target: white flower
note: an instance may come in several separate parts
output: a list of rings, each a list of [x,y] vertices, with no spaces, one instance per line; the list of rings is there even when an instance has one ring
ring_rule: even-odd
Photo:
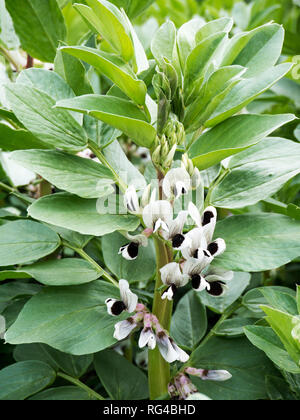
[[[186,363],[189,359],[189,355],[183,350],[170,338],[171,344],[177,353],[177,360],[183,363]]]
[[[137,295],[131,292],[129,285],[127,281],[122,279],[119,282],[121,300],[114,299],[108,298],[105,302],[107,306],[107,310],[110,315],[117,316],[121,314],[125,310],[131,313],[135,310],[137,305],[138,299]]]
[[[221,381],[226,381],[232,378],[232,376],[228,371],[224,370],[214,370],[198,369],[191,367],[187,367],[186,369],[185,367],[185,372],[190,375],[192,375],[202,379],[202,380]]]
[[[124,198],[124,204],[125,206],[131,213],[138,214],[140,213],[140,210],[139,201],[135,187],[132,185],[128,187],[129,188],[125,191]]]
[[[157,201],[152,201],[144,208],[143,213],[143,219],[145,224],[147,228],[151,228],[155,234],[160,228],[168,232],[169,230],[169,225],[173,219],[173,212],[171,204],[167,201],[163,200]]]
[[[233,272],[231,271],[227,271],[215,267],[211,268],[211,266],[208,271],[204,276],[205,280],[209,285],[207,289],[208,293],[213,296],[219,297],[223,295],[226,291],[227,289],[226,282],[231,280],[233,277]]]
[[[183,168],[174,168],[169,171],[165,177],[162,185],[163,191],[166,197],[170,199],[174,196],[177,200],[180,196],[189,192],[191,185],[191,180],[189,175],[187,171]]]
[[[128,337],[133,330],[137,327],[137,323],[135,322],[133,317],[131,317],[126,320],[122,321],[121,321],[115,324],[115,329],[113,337],[119,341],[124,339]]]
[[[159,350],[162,356],[167,362],[172,363],[177,360],[182,362],[186,362],[189,358],[188,354],[178,347],[174,341],[163,331],[162,330],[157,333],[156,339]]]
[[[168,227],[168,231],[164,231],[162,235],[164,239],[172,241],[172,245],[174,249],[182,250],[190,245],[190,241],[188,237],[187,236],[183,234],[183,229],[188,215],[188,211],[180,211],[176,219],[172,220],[169,224]]]
[[[138,344],[140,348],[147,346],[151,349],[154,349],[156,346],[156,338],[152,328],[151,315],[147,313],[144,317],[144,327],[140,335]]]
[[[186,234],[186,238],[188,246],[182,249],[182,254],[185,259],[194,258],[201,260],[205,260],[207,266],[212,260],[212,256],[207,250],[207,242],[202,229],[198,227],[193,229]]]
[[[222,254],[226,250],[226,245],[224,240],[220,238],[212,241],[216,224],[217,217],[217,213],[215,208],[210,206],[211,207],[206,208],[201,216],[196,206],[190,201],[188,210],[190,215],[194,221],[197,226],[197,228],[189,232],[191,238],[194,242],[192,248],[186,252],[185,258],[188,258],[188,256],[198,258],[197,249],[199,250],[200,254],[205,251],[212,257],[215,257]],[[199,238],[197,240],[196,234]]]
[[[189,258],[185,263],[183,267],[183,273],[190,278],[192,283],[192,287],[197,291],[200,292],[206,289],[209,289],[210,287],[209,283],[206,280],[202,274],[203,269],[206,267],[207,263],[207,259],[203,254],[203,258],[201,260],[193,258]]]
[[[201,393],[197,392],[195,393],[193,393],[186,398],[186,400],[212,400],[209,397]]]
[[[232,378],[232,376],[228,371],[224,370],[211,370],[205,371],[204,369],[203,374],[201,377],[202,380],[208,380],[221,382],[226,381]]]
[[[168,336],[164,331],[161,331],[157,333],[156,338],[157,344],[160,352],[162,356],[167,362],[172,363],[177,360],[178,355],[176,351],[172,345],[170,340]]]
[[[139,235],[133,236],[128,233],[124,233],[126,237],[131,240],[131,242],[123,246],[119,249],[119,254],[121,254],[125,259],[130,260],[135,260],[138,256],[139,250],[139,246],[141,246],[146,247],[148,244],[148,240],[146,236],[144,235]]]
[[[179,263],[173,262],[166,265],[160,269],[161,276],[161,280],[164,284],[169,286],[167,290],[163,293],[161,297],[163,300],[167,298],[168,300],[172,300],[174,295],[176,292],[177,288],[185,286],[188,282],[188,277],[181,272]]]
[[[197,169],[199,168],[194,168],[194,170],[193,174],[191,178],[191,186],[193,189],[197,189],[202,183],[202,178],[199,170]]]

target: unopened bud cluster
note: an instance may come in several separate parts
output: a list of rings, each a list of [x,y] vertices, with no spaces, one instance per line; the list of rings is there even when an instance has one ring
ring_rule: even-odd
[[[176,152],[177,146],[184,144],[185,140],[185,133],[183,125],[178,121],[171,119],[169,119],[161,136],[157,136],[155,141],[154,150],[152,154],[152,159],[154,164],[163,170],[167,169],[171,166]]]

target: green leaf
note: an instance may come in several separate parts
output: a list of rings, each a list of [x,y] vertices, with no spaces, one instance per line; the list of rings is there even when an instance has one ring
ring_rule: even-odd
[[[239,33],[227,42],[222,63],[223,66],[228,66],[233,64],[242,66],[247,68],[246,78],[249,78],[260,74],[276,64],[280,56],[283,44],[284,36],[284,30],[282,26],[274,23],[265,25],[245,33]]]
[[[205,123],[205,127],[210,127],[220,123],[221,122],[240,111],[257,97],[263,93],[275,84],[279,80],[287,74],[291,68],[291,63],[283,63],[269,69],[251,78],[245,79],[236,84],[218,105],[215,109],[214,112]]]
[[[57,4],[56,0],[6,0],[6,6],[12,18],[15,30],[20,40],[22,48],[33,57],[45,62],[53,62],[59,42],[64,40],[66,35],[66,29],[63,16]]]
[[[194,291],[190,291],[182,297],[177,305],[175,312],[172,318],[171,329],[171,335],[175,342],[182,347],[189,349],[195,348],[205,334],[207,329],[207,319],[206,310],[199,297]]]
[[[190,376],[197,387],[199,392],[203,392],[206,395],[215,400],[247,400],[266,399],[265,378],[266,375],[276,375],[276,371],[271,363],[262,352],[257,349],[245,338],[236,338],[228,339],[217,337],[211,337],[204,345],[200,345],[192,354],[189,361],[189,366],[204,369],[224,369],[230,372],[233,377],[229,380],[224,382],[204,381]]]
[[[127,63],[133,57],[134,51],[132,42],[126,31],[122,14],[115,6],[105,0],[87,0],[87,2],[90,7],[84,5],[76,4],[75,8],[96,31],[110,44],[114,51],[120,53]]]
[[[184,89],[185,100],[187,100],[190,93],[192,92],[193,84],[203,77],[205,72],[213,60],[219,52],[219,47],[227,36],[227,32],[218,32],[205,39],[199,44],[197,45],[187,58],[185,66],[184,75],[184,80],[185,84]]]
[[[21,129],[14,129],[6,124],[0,123],[0,148],[4,151],[9,151],[31,149],[43,149],[47,148],[47,145],[41,141],[28,131]]]
[[[123,7],[125,2],[128,4],[126,9],[125,10],[129,17],[133,19],[139,15],[147,9],[155,0],[112,0],[112,3],[116,4],[119,7]]]
[[[286,264],[296,258],[300,256],[300,222],[292,220],[289,217],[277,214],[248,214],[229,217],[218,223],[215,232],[215,237],[221,237],[226,241],[227,248],[224,254],[215,259],[214,265],[227,269],[254,272],[270,270]]]
[[[130,98],[140,105],[144,105],[147,89],[145,84],[142,80],[138,80],[129,66],[125,66],[124,62],[120,59],[112,54],[107,53],[93,48],[76,46],[74,47],[62,47],[61,51],[69,54],[88,63],[101,73],[107,77],[114,83]]]
[[[32,87],[18,83],[14,84],[6,85],[5,89],[8,100],[15,114],[25,127],[46,144],[50,146],[60,148],[69,151],[78,151],[84,149],[87,145],[87,135],[83,129],[66,110],[52,109],[55,104],[55,100],[47,94]]]
[[[265,288],[258,287],[260,288],[250,289],[243,297],[242,305],[246,308],[252,312],[253,316],[261,318],[265,315],[261,309],[261,305],[268,303],[266,299],[263,295],[262,292]],[[285,294],[289,294],[293,299],[295,296],[295,292],[291,289],[286,287],[276,286],[267,286],[268,290],[272,290],[279,291]]]
[[[287,312],[291,315],[298,315],[297,303],[294,297],[287,293],[285,293],[279,290],[275,287],[265,287],[259,289],[267,301],[267,303],[276,309],[286,312]]]
[[[166,59],[171,65],[176,69],[178,74],[180,74],[180,67],[178,54],[177,50],[176,33],[176,28],[173,22],[169,21],[163,24],[157,31],[154,36],[151,43],[151,51],[158,64],[163,67]]]
[[[12,20],[5,6],[5,0],[1,0],[0,3],[0,27],[1,29],[0,38],[3,44],[9,49],[18,49],[20,45],[20,43],[14,29]]]
[[[204,19],[203,19],[198,16],[183,24],[178,30],[177,37],[178,53],[180,58],[180,62],[182,70],[184,70],[187,57],[188,57],[191,52],[196,46],[196,35],[199,30],[205,23]]]
[[[54,68],[55,72],[61,76],[67,83],[71,88],[75,94],[79,96],[86,94],[91,94],[93,91],[91,86],[86,77],[85,68],[81,61],[59,49],[58,48],[54,62]]]
[[[94,362],[97,374],[107,392],[112,400],[142,400],[148,398],[148,384],[146,375],[139,369],[119,354],[112,350],[106,350],[95,355]]]
[[[139,282],[146,284],[153,275],[156,267],[156,260],[154,248],[152,240],[145,249],[142,245],[139,249],[139,255],[135,261],[129,261],[123,258],[122,255],[117,255],[120,247],[127,244],[131,241],[117,232],[113,233],[102,237],[102,246],[103,256],[105,264],[111,272],[115,274],[118,279],[128,279],[128,281],[132,283]]]
[[[251,277],[249,273],[235,272],[232,280],[226,281],[228,288],[224,295],[220,297],[214,297],[210,295],[205,291],[201,292],[199,295],[203,304],[205,305],[215,312],[222,313],[240,297],[249,284]]]
[[[231,319],[227,319],[222,322],[217,329],[215,327],[213,330],[214,334],[218,336],[231,337],[236,337],[244,335],[244,327],[254,324],[257,320],[256,318],[235,317]]]
[[[16,363],[5,368],[0,371],[0,382],[5,386],[1,386],[0,393],[0,400],[24,400],[28,397],[40,391],[54,382],[56,375],[53,369],[45,363],[37,361],[26,361],[24,362]]]
[[[133,231],[139,226],[139,219],[133,215],[110,213],[102,214],[97,211],[97,200],[87,200],[65,193],[46,196],[33,203],[28,209],[28,213],[34,218],[42,221],[78,232],[85,235],[102,236],[106,234],[111,233],[117,230]]]
[[[238,153],[254,145],[278,128],[287,123],[294,120],[295,116],[291,114],[263,115],[246,114],[232,117],[201,135],[192,145],[189,152],[189,156],[193,159],[194,164],[201,170],[209,168],[227,157]]]
[[[17,298],[25,297],[29,297],[35,294],[41,290],[41,286],[39,285],[30,283],[26,281],[11,281],[9,282],[1,285],[0,288],[1,292],[0,297],[0,302],[3,303],[7,303],[12,300],[14,300]]]
[[[187,132],[192,132],[198,129],[209,117],[213,113],[215,108],[229,92],[240,80],[246,69],[240,66],[229,66],[225,67],[222,67],[213,72],[209,77],[207,81],[204,82],[194,100],[185,110],[184,125],[186,128]]]
[[[75,355],[81,355],[90,354],[105,349],[116,342],[113,336],[114,326],[122,317],[116,318],[109,315],[105,304],[106,298],[119,298],[119,290],[115,287],[102,281],[97,281],[84,285],[56,288],[58,287],[46,287],[25,305],[17,320],[8,330],[5,337],[6,341],[11,344],[44,343],[61,351]]]
[[[300,366],[300,342],[292,337],[292,331],[296,325],[294,321],[295,317],[289,314],[279,310],[272,308],[268,306],[262,305],[261,308],[266,313],[267,317],[266,319],[272,328],[280,339],[284,346],[287,351],[299,368]]]
[[[240,208],[255,204],[259,201],[271,196],[276,192],[290,179],[299,173],[300,145],[291,141],[279,138],[275,139],[270,138],[262,141],[258,144],[246,150],[234,157],[229,164],[230,172],[213,190],[211,196],[211,203],[217,207],[232,208]]]
[[[29,398],[29,400],[53,400],[57,401],[61,400],[68,401],[93,400],[93,398],[89,396],[88,392],[78,387],[72,386],[61,386],[54,388],[50,388],[35,395]]]
[[[15,83],[26,85],[33,87],[45,93],[50,96],[57,101],[63,99],[74,97],[75,95],[69,85],[55,72],[43,69],[35,68],[30,68],[22,71],[18,76]]]
[[[297,303],[298,312],[300,315],[300,287],[298,284],[297,286],[297,293],[296,297]]]
[[[231,31],[233,24],[234,23],[232,18],[226,17],[221,17],[223,18],[216,19],[209,22],[202,26],[199,30],[196,35],[196,44],[199,44],[204,40],[212,35],[216,34],[216,33],[224,31],[224,32],[228,33]]]
[[[266,353],[266,354],[279,368],[287,371],[293,373],[300,373],[300,368],[291,358],[287,352],[283,347],[281,342],[275,333],[270,327],[255,326],[247,326],[244,330],[247,337],[251,342],[254,345]]]
[[[7,266],[17,264],[27,263],[34,260],[37,260],[45,256],[50,254],[56,250],[60,243],[58,235],[47,227],[39,223],[31,221],[21,220],[7,223],[7,224],[0,226],[0,266]]]
[[[118,141],[114,141],[113,143],[106,147],[103,151],[104,156],[112,168],[114,169],[127,185],[134,185],[138,191],[146,187],[146,182],[144,177],[136,167],[130,161],[125,154],[123,149]]]
[[[284,380],[278,377],[271,376],[267,376],[266,379],[266,386],[268,394],[270,400],[277,400],[275,401],[282,400],[286,401],[289,400],[296,400],[296,399],[293,393],[292,393],[288,383]]]
[[[43,284],[53,286],[63,286],[84,284],[95,280],[101,276],[101,273],[96,270],[86,261],[76,258],[67,258],[60,260],[51,260],[30,265],[14,272],[13,271],[7,272],[0,272],[0,279],[15,278],[26,278],[31,277]]]
[[[145,114],[135,105],[131,102],[127,100],[111,96],[99,95],[85,95],[73,99],[60,101],[55,105],[59,108],[63,108],[72,110],[86,114],[94,117],[122,131],[140,146],[146,147],[150,148],[156,136],[156,130],[147,121]]]
[[[56,371],[62,370],[69,375],[76,378],[80,378],[87,370],[93,360],[93,355],[74,356],[69,354],[63,353],[48,346],[44,344],[34,344],[23,344],[16,346],[13,354],[14,358],[17,362],[22,362],[28,360],[37,360],[45,363],[52,367]]]
[[[11,158],[20,165],[37,173],[52,184],[61,189],[77,195],[84,198],[95,198],[107,196],[115,191],[112,185],[114,185],[113,173],[103,165],[88,159],[83,158],[58,151],[49,151],[31,150],[29,151],[20,151],[12,153]]]

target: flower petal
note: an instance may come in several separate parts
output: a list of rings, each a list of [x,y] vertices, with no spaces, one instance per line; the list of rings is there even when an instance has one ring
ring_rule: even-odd
[[[122,254],[123,258],[124,258],[127,260],[135,260],[138,256],[139,247],[138,243],[132,242],[122,247],[121,247],[119,251],[119,254]]]
[[[221,382],[222,381],[226,381],[232,378],[232,376],[228,371],[224,370],[208,370],[206,371],[202,371],[204,372],[202,376],[201,377],[202,380],[206,380],[217,381]]]
[[[173,347],[177,354],[177,360],[183,363],[186,363],[189,359],[189,355],[183,350],[171,339],[171,343]]]
[[[210,243],[209,244],[207,248],[207,249],[212,256],[215,257],[216,257],[222,254],[226,249],[226,245],[224,240],[220,238],[219,238],[214,241]]]
[[[169,225],[169,237],[172,238],[177,234],[182,234],[183,230],[185,224],[187,219],[188,213],[187,211],[180,211],[178,215]]]
[[[178,357],[178,355],[176,351],[172,345],[170,340],[166,333],[162,331],[157,334],[156,339],[159,350],[163,358],[169,363],[173,363]]]
[[[156,346],[156,339],[152,329],[152,328],[147,327],[149,328],[145,328],[142,330],[140,335],[138,344],[140,348],[147,346],[151,349],[154,349]]]
[[[173,216],[173,210],[171,205],[168,201],[162,200],[151,202],[143,209],[143,219],[145,224],[147,228],[156,229],[156,222],[159,220],[165,223],[168,226],[172,222]],[[168,229],[165,225],[164,228]],[[161,222],[159,223],[161,226]]]
[[[138,197],[136,191],[135,187],[132,185],[128,187],[129,188],[125,191],[124,198],[124,204],[125,206],[130,212],[135,213],[139,213],[140,210]]]
[[[132,293],[129,287],[129,282],[128,284],[127,280],[121,279],[119,282],[120,292],[121,298],[125,305],[128,312],[133,312],[136,308],[138,300],[138,296],[136,294]]]
[[[207,243],[203,232],[203,230],[200,226],[200,228],[195,228],[190,231],[185,235],[188,242],[188,246],[187,247],[182,249],[182,254],[185,259],[189,258],[194,257],[195,252],[199,249],[203,249],[204,251],[207,247]]]
[[[175,262],[173,262],[166,265],[160,269],[161,277],[162,282],[166,285],[170,285],[174,284],[177,287],[182,287],[187,284],[188,280],[182,273],[180,269],[180,265]]]
[[[212,240],[216,224],[217,218],[217,212],[215,208],[211,206],[205,209],[202,215],[202,224],[204,233],[207,243],[210,243]]]
[[[171,198],[175,195],[175,198],[179,198],[183,194],[187,194],[191,186],[191,180],[189,175],[184,168],[174,168],[169,171],[166,175],[163,181],[162,187],[164,193],[167,198]]]
[[[121,321],[115,324],[115,329],[113,337],[119,341],[124,339],[129,336],[129,335],[137,326],[137,325],[133,320],[133,318],[128,318],[127,320]]]
[[[188,206],[188,211],[190,216],[193,220],[198,228],[202,227],[202,225],[201,216],[199,211],[197,207],[191,201]]]

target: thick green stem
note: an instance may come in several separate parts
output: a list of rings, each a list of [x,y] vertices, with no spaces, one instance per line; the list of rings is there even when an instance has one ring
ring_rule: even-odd
[[[166,300],[162,300],[161,297],[160,292],[157,291],[162,285],[160,274],[160,268],[169,263],[172,259],[169,251],[165,244],[159,238],[155,237],[154,240],[156,250],[157,264],[157,272],[153,305],[152,312],[158,319],[162,327],[169,331],[171,321],[172,309],[172,302]],[[150,398],[153,400],[168,392],[168,384],[170,380],[170,365],[162,357],[157,347],[153,350],[149,350],[149,355],[148,374]]]
[[[95,399],[100,400],[105,400],[105,398],[103,397],[95,391],[83,383],[79,380],[61,372],[58,372],[57,375],[58,376],[77,386],[82,389],[86,391],[89,395]]]

